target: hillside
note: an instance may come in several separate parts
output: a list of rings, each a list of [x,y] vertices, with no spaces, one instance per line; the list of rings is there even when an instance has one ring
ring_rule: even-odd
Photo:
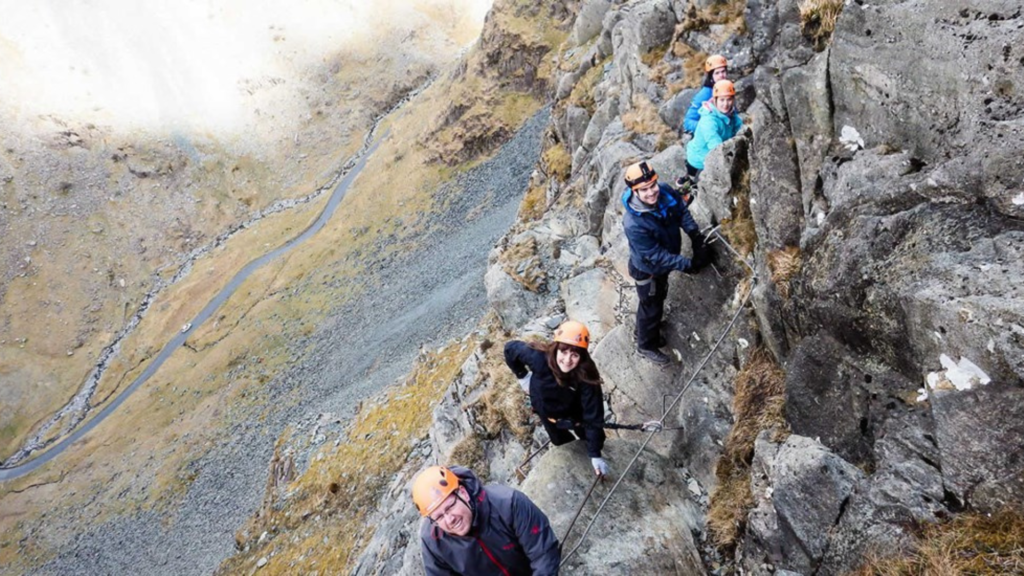
[[[262,514],[245,528],[242,554],[228,565],[287,571],[322,557],[308,535],[357,533],[369,543],[345,571],[362,574],[420,574],[416,511],[406,497],[411,476],[427,463],[467,464],[488,480],[519,486],[545,510],[561,538],[581,505],[582,514],[564,544],[573,551],[600,503],[607,505],[563,570],[583,574],[765,574],[928,573],[926,566],[945,565],[951,573],[1011,573],[1020,566],[1021,526],[1024,377],[1020,357],[1024,303],[1013,279],[1020,274],[1023,157],[1019,10],[1005,1],[962,5],[938,0],[894,3],[630,1],[587,0],[574,6],[575,20],[558,58],[550,130],[516,223],[491,252],[485,281],[493,314],[464,340],[422,357],[420,369],[368,404],[336,444],[318,451],[313,467],[268,485]],[[632,334],[637,297],[624,268],[627,249],[621,226],[622,170],[635,160],[650,159],[667,183],[685,172],[677,128],[699,81],[699,63],[711,52],[728,57],[747,129],[710,155],[692,211],[703,228],[721,224],[716,267],[670,278],[667,341],[678,362],[659,369],[636,354]],[[500,356],[501,344],[510,338],[547,338],[565,316],[588,323],[611,417],[626,424],[659,418],[676,429],[654,434],[617,432],[605,447],[617,485],[599,484],[589,504],[590,468],[579,442],[543,452],[520,474],[517,465],[546,441]],[[374,449],[388,460],[367,485],[355,452]],[[408,427],[392,424],[392,408],[412,397],[419,408]],[[392,430],[387,444],[365,431],[376,422]]]

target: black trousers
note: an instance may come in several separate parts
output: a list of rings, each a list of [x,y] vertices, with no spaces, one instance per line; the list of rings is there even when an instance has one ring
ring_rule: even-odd
[[[578,439],[585,440],[586,438],[583,426],[575,426],[569,429],[559,428],[556,424],[551,422],[546,417],[539,417],[551,441],[552,445],[557,446],[563,445]],[[600,445],[603,447],[605,435],[603,428],[599,433],[600,441]]]
[[[654,276],[646,283],[642,280],[637,280],[637,291],[639,299],[636,321],[637,327],[637,344],[639,348],[649,350],[657,350],[661,335],[661,327],[668,287],[668,275]]]
[[[696,181],[701,171],[693,166],[687,161],[685,164],[686,170],[688,175]]]
[[[575,427],[571,429],[566,429],[558,428],[556,424],[552,423],[542,416],[541,421],[553,445],[558,446],[571,442],[575,440],[584,438],[584,431],[582,427]]]

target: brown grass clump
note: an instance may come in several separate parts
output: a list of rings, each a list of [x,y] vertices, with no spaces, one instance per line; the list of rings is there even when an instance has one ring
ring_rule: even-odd
[[[636,95],[633,99],[633,107],[622,115],[623,124],[626,129],[639,134],[652,134],[657,136],[657,150],[663,150],[677,140],[678,136],[673,128],[664,123],[657,111],[657,107],[645,96]]]
[[[743,258],[747,258],[754,250],[757,240],[757,235],[750,207],[750,200],[749,171],[744,169],[741,179],[735,189],[737,202],[733,210],[733,217],[727,220],[723,220],[722,231],[726,238],[733,247]]]
[[[782,298],[788,299],[790,292],[790,279],[796,275],[800,270],[802,265],[800,249],[796,246],[790,246],[780,250],[769,252],[767,259],[769,268],[771,272],[771,279]]]
[[[545,168],[545,173],[556,178],[560,182],[565,182],[570,176],[572,165],[572,159],[569,153],[564,146],[556,143],[543,152],[542,157]]]
[[[596,110],[596,102],[594,94],[595,88],[603,77],[605,65],[610,61],[611,55],[600,62],[593,65],[574,86],[567,100],[568,105],[585,108],[592,117]]]
[[[695,49],[688,44],[680,40],[672,42],[672,50],[673,56],[681,61],[682,77],[680,81],[667,83],[668,96],[674,95],[686,88],[695,88],[702,85],[704,77],[703,65],[708,55]],[[676,30],[677,38],[682,30],[682,25],[678,25]]]
[[[814,43],[817,50],[822,50],[829,42],[835,29],[835,25],[844,5],[844,0],[804,0],[800,5],[801,31],[805,38]]]
[[[648,78],[655,83],[664,84],[666,76],[671,70],[671,65],[664,60],[665,55],[669,50],[671,44],[668,43],[652,48],[641,56],[641,60],[645,66],[649,68]]]
[[[536,238],[531,236],[522,242],[512,245],[500,255],[500,260],[504,271],[530,291],[538,292],[546,281],[546,275],[541,265]]]
[[[724,452],[715,468],[719,486],[711,497],[708,514],[708,528],[714,544],[725,552],[731,551],[743,531],[747,512],[754,503],[750,492],[749,467],[752,461],[756,436],[763,430],[776,430],[774,441],[782,441],[789,431],[784,416],[785,374],[765,349],[756,349],[751,354],[745,367],[736,377],[733,405],[734,424],[726,439]]]
[[[947,522],[927,525],[919,530],[912,552],[903,557],[871,557],[865,566],[852,574],[856,576],[904,576],[925,575],[946,576],[1024,574],[1024,513],[1020,510],[1005,510],[992,515],[985,515],[977,513],[959,515]]]
[[[482,482],[486,482],[489,475],[489,466],[487,461],[483,444],[480,438],[475,434],[469,434],[452,447],[445,464],[450,466],[455,465],[462,466],[473,470]]]
[[[473,407],[477,420],[485,429],[488,437],[495,438],[504,430],[512,431],[520,440],[527,441],[532,432],[531,413],[528,407],[528,397],[520,388],[513,375],[504,363],[503,346],[495,346],[488,350],[481,364],[479,375],[480,381],[488,381],[490,386]]]
[[[546,209],[546,202],[547,192],[545,186],[533,186],[528,189],[521,202],[518,214],[518,219],[524,221],[533,221],[539,219],[544,213]]]
[[[696,4],[691,3],[690,8],[684,18],[682,25],[684,31],[706,31],[711,25],[723,25],[723,31],[719,40],[725,40],[729,35],[746,32],[745,12],[747,1],[743,0],[729,0],[722,2],[717,2],[702,10],[697,9]]]

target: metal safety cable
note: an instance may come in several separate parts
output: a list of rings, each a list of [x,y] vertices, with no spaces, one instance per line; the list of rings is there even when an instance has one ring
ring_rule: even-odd
[[[725,239],[717,232],[717,226],[710,230],[751,272],[751,286],[726,328],[710,351],[706,354],[697,368],[669,406],[665,410],[658,422],[663,423],[668,414],[676,405],[724,341],[748,303],[756,280],[754,270],[746,260],[739,255]],[[655,430],[648,433],[647,437],[599,506],[576,544],[567,555],[562,556],[560,567],[565,565],[576,552],[585,540],[601,512],[640,456],[657,431]],[[590,496],[589,492],[583,503],[585,505]],[[565,538],[570,534],[567,530]]]

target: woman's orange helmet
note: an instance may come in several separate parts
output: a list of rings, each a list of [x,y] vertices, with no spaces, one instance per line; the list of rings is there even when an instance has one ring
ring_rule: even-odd
[[[585,325],[579,322],[570,320],[563,323],[555,330],[553,341],[567,344],[587,350],[589,346],[589,341],[590,337],[589,332]]]
[[[716,69],[728,67],[728,62],[724,56],[716,54],[717,55],[712,55],[707,58],[704,65],[705,69],[705,72],[710,72]]]
[[[722,96],[735,96],[736,92],[733,82],[726,80],[720,80],[715,83],[713,89],[713,97],[716,98]]]
[[[413,501],[417,506],[422,516],[429,516],[450,494],[458,489],[460,485],[458,477],[449,469],[443,466],[431,466],[419,473],[413,481],[412,492]]]

